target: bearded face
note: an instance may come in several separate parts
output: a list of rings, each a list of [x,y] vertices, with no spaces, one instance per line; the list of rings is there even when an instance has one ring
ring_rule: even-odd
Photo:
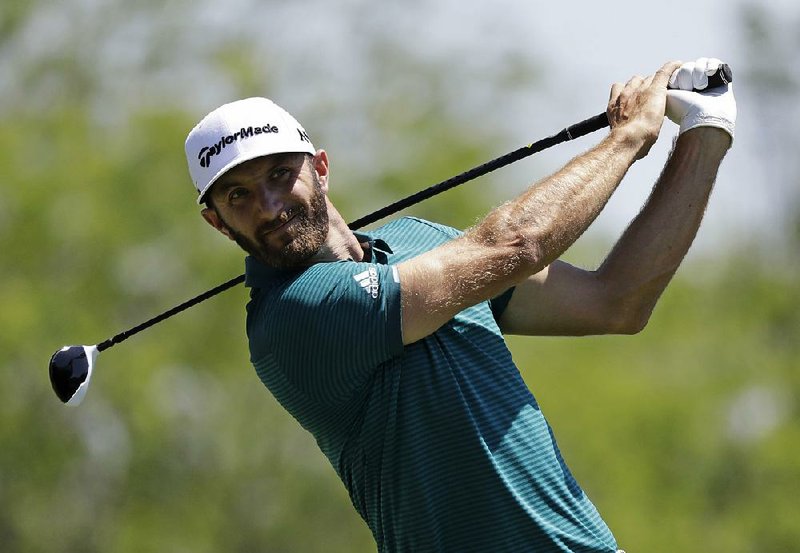
[[[310,258],[319,251],[327,238],[329,223],[326,198],[317,174],[306,160],[304,164],[309,171],[306,177],[306,182],[310,181],[309,192],[306,198],[290,196],[283,201],[283,209],[274,220],[259,224],[251,234],[242,229],[215,204],[211,206],[222,225],[232,239],[246,252],[264,264],[272,267],[284,269],[307,265]]]

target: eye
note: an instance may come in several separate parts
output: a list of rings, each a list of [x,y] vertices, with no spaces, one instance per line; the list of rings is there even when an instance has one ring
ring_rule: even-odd
[[[273,170],[269,175],[269,180],[277,180],[285,177],[292,172],[288,167],[278,167]]]
[[[248,190],[243,187],[236,187],[231,189],[228,193],[228,197],[227,198],[230,203],[245,196],[248,194]]]

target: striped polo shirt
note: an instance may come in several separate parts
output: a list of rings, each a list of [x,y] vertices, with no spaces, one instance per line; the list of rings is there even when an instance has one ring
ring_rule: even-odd
[[[406,216],[358,238],[370,244],[369,262],[341,261],[316,264],[302,270],[281,271],[264,266],[252,258],[246,260],[246,285],[251,288],[247,325],[251,360],[259,377],[286,410],[310,432],[348,490],[353,505],[371,529],[380,552],[615,552],[617,546],[611,533],[564,463],[550,428],[514,364],[495,320],[512,292],[492,302],[484,302],[466,309],[424,340],[402,346],[400,284],[394,265],[431,249],[459,235],[457,230]]]

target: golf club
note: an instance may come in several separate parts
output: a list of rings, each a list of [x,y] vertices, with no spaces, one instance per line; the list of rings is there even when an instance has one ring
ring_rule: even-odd
[[[154,325],[243,282],[246,276],[239,275],[159,315],[96,345],[65,346],[52,355],[49,365],[49,373],[52,387],[59,399],[67,405],[74,406],[79,404],[85,396],[99,353]],[[518,149],[418,192],[367,215],[349,224],[350,230],[356,230],[433,196],[551,147],[583,136],[609,126],[608,115],[604,112],[567,127],[553,135]],[[732,82],[732,73],[728,64],[722,64],[714,75],[709,76],[708,88],[714,88]]]

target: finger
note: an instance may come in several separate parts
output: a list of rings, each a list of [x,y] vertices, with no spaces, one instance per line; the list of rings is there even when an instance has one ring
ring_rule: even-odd
[[[615,102],[618,98],[624,86],[622,83],[616,82],[612,86],[610,93],[609,100],[609,104]]]
[[[706,69],[706,75],[710,76],[716,73],[721,65],[722,65],[722,61],[716,58],[708,58],[708,61]]]
[[[669,82],[672,86],[672,80],[677,74],[678,70],[681,66],[681,61],[672,61],[663,65],[653,76],[651,84],[658,87],[666,87]]]
[[[676,80],[677,88],[683,90],[691,90],[693,87],[693,80],[692,75],[694,68],[694,62],[686,62],[681,65],[678,71],[677,79]]]
[[[635,75],[627,82],[625,88],[630,89],[634,89],[640,87],[644,81],[643,76]]]
[[[647,88],[651,86],[655,76],[655,74],[646,77],[642,83],[643,88]]]
[[[675,69],[677,70],[674,70],[669,78],[668,83],[668,88],[675,89],[679,88],[677,82],[679,71],[679,69]]]
[[[706,70],[708,63],[708,58],[699,58],[695,61],[692,73],[692,89],[699,90],[704,90],[708,85],[708,75],[706,74]]]

